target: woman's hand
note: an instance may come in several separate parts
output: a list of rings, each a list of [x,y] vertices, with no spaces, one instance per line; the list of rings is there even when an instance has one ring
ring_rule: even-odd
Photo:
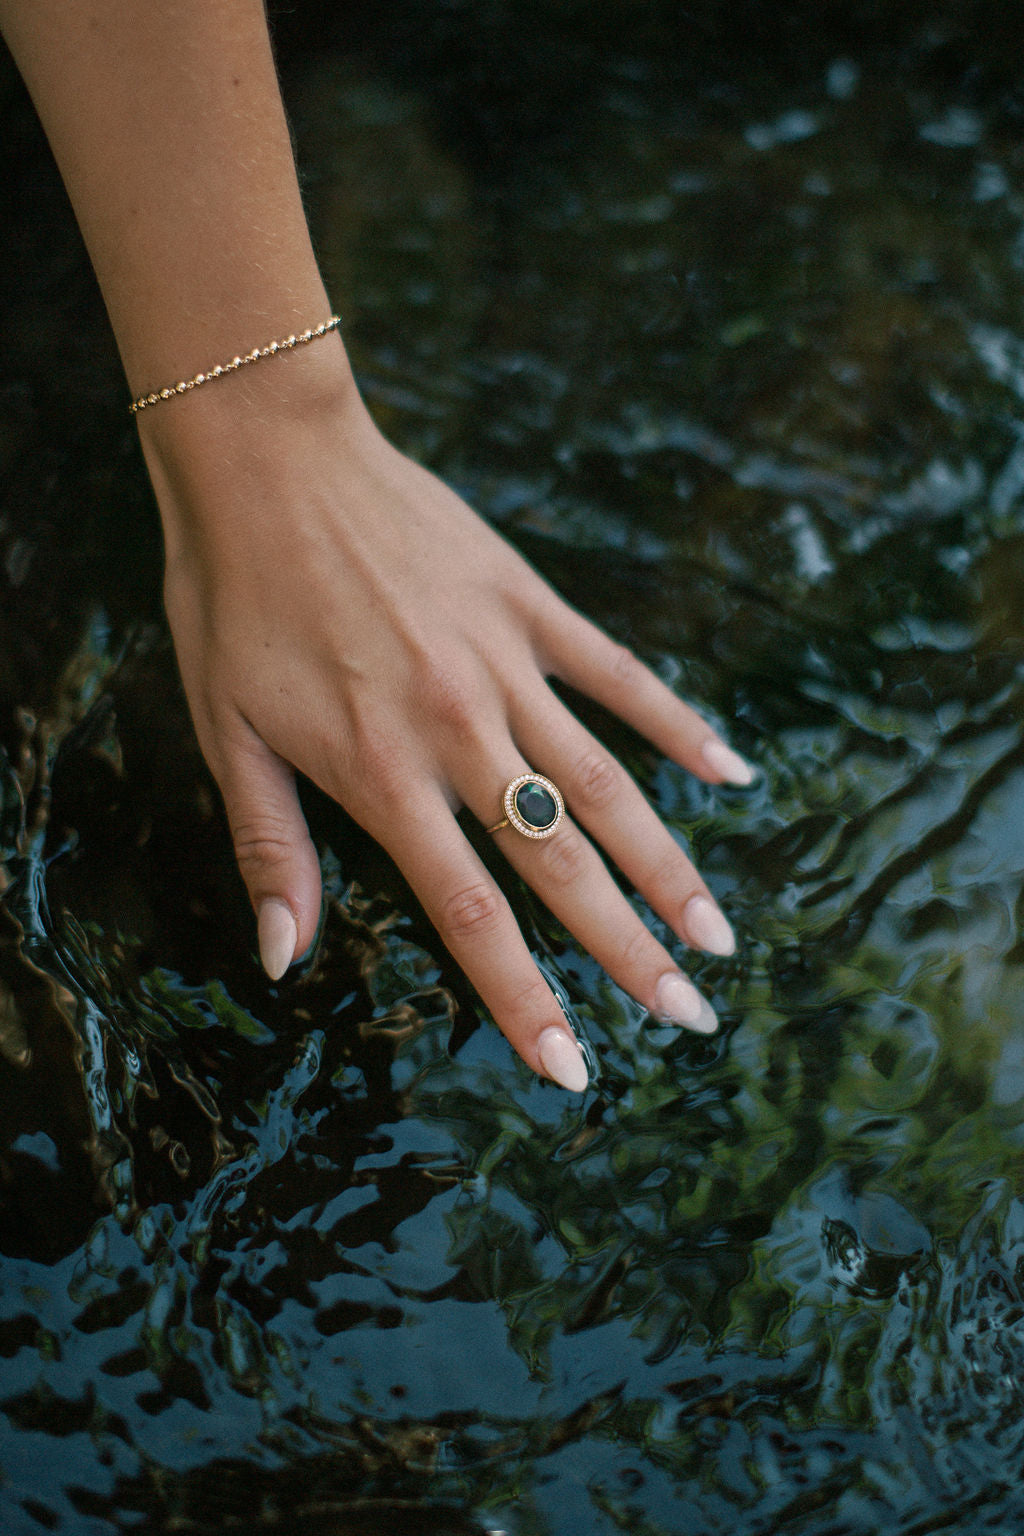
[[[708,781],[749,782],[750,770],[700,718],[632,656],[562,602],[535,572],[445,485],[398,452],[378,432],[358,397],[335,337],[298,356],[272,360],[146,413],[139,425],[167,538],[166,601],[184,683],[202,750],[223,794],[240,868],[257,915],[261,958],[275,980],[314,939],[321,899],[319,865],[299,805],[293,770],[299,769],[342,805],[396,860],[441,936],[514,1047],[532,1068],[577,1091],[587,1084],[583,1058],[501,892],[461,830],[454,813],[464,805],[487,827],[501,821],[504,786],[529,769],[551,778],[565,797],[567,818],[550,838],[531,841],[507,826],[494,835],[507,860],[618,983],[655,1015],[703,1032],[715,1028],[715,1016],[620,892],[597,851],[602,848],[674,932],[688,944],[724,954],[734,948],[730,928],[691,864],[626,772],[555,696],[545,679],[558,677],[620,715],[670,757]]]
[[[618,713],[672,758],[709,780],[747,781],[749,769],[643,667],[571,610],[449,490],[382,440],[360,403],[336,334],[158,404],[137,419],[167,535],[167,607],[200,744],[223,793],[243,876],[257,912],[261,957],[275,979],[313,939],[320,902],[319,869],[295,793],[296,768],[334,797],[393,854],[447,944],[524,1060],[572,1089],[586,1085],[584,1060],[499,891],[454,820],[462,803],[488,826],[498,821],[503,788],[528,766],[560,785],[570,817],[547,841],[526,840],[507,827],[494,834],[509,861],[622,986],[658,1015],[707,1031],[715,1019],[615,886],[593,845],[598,844],[686,942],[728,953],[732,934],[693,869],[626,774],[551,693],[544,678],[557,675]],[[146,7],[129,0],[0,0],[0,24],[33,93],[79,217],[136,397],[253,343],[315,325],[330,311],[309,238],[261,0],[182,0]]]

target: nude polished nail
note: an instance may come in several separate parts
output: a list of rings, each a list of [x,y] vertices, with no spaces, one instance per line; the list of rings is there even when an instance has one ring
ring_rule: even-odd
[[[711,1007],[687,978],[678,972],[666,972],[659,980],[655,989],[654,1013],[661,1022],[681,1025],[698,1033],[711,1034],[717,1029],[717,1018]]]
[[[731,927],[724,915],[714,902],[704,895],[698,894],[689,899],[682,910],[686,935],[693,946],[715,955],[726,956],[733,954],[736,947],[735,937]]]
[[[711,771],[728,783],[745,787],[752,783],[755,775],[752,767],[738,754],[717,738],[712,737],[705,741],[701,750],[705,762]]]
[[[297,924],[289,907],[281,899],[269,898],[260,905],[258,916],[258,944],[261,962],[269,978],[275,981],[282,977],[293,961],[298,940]]]
[[[556,1026],[551,1026],[543,1031],[538,1040],[537,1051],[540,1062],[548,1076],[561,1086],[572,1092],[581,1093],[588,1087],[589,1077],[583,1056],[575,1039],[567,1031]]]

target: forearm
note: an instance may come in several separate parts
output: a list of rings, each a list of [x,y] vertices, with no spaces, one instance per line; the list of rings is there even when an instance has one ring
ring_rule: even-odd
[[[0,0],[0,25],[31,91],[65,180],[104,294],[133,394],[156,388],[327,318],[330,310],[309,240],[261,0],[30,0]]]

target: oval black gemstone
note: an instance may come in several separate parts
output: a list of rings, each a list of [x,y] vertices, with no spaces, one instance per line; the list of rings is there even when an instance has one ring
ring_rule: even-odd
[[[528,782],[518,789],[515,796],[515,804],[517,812],[525,823],[536,830],[543,830],[552,825],[558,815],[558,808],[552,793],[539,784]]]

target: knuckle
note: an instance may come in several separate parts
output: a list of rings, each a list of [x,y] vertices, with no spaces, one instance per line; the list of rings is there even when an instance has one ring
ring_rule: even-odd
[[[348,757],[352,784],[351,799],[364,810],[374,806],[394,807],[406,797],[408,782],[408,762],[406,754],[391,732],[373,728],[371,724],[364,723],[354,728]]]
[[[646,927],[641,924],[630,932],[621,945],[618,968],[623,975],[634,975],[646,970],[661,947]]]
[[[584,875],[588,861],[588,846],[574,829],[561,832],[539,844],[541,870],[547,884],[559,888],[569,887],[577,883]]]
[[[573,795],[582,810],[599,811],[606,809],[612,802],[621,788],[622,771],[610,757],[592,750],[580,761],[573,776]]]
[[[635,687],[645,670],[642,664],[629,647],[617,642],[612,642],[612,648],[609,659],[609,671],[614,681],[624,689]]]
[[[443,727],[458,735],[473,735],[479,727],[480,713],[480,701],[478,691],[464,669],[445,658],[431,657],[424,660],[421,666],[419,681],[419,694],[424,708],[431,718]]]
[[[653,899],[668,905],[681,904],[690,896],[701,889],[700,883],[684,853],[676,847],[655,862],[644,888]]]
[[[549,987],[540,975],[535,972],[532,978],[513,988],[505,1000],[501,1015],[497,1020],[500,1026],[518,1035],[529,1034],[560,1019],[560,1011]]]
[[[271,817],[264,817],[258,820],[244,820],[232,823],[231,832],[237,862],[244,877],[285,867],[291,862],[293,855],[293,839],[286,824]]]
[[[439,926],[444,937],[457,941],[476,938],[492,932],[500,924],[502,913],[502,901],[496,889],[482,883],[476,883],[458,890],[443,902]]]

